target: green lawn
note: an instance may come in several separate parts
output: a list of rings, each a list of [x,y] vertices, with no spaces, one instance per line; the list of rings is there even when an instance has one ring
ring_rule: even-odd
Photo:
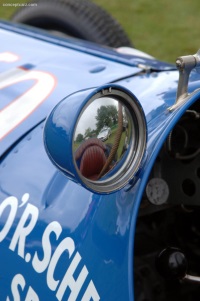
[[[121,24],[137,48],[149,53],[161,60],[172,62],[174,62],[177,56],[195,53],[200,46],[200,35],[199,31],[200,25],[200,19],[199,12],[200,4],[199,0],[171,0],[167,1],[163,0],[158,0],[154,1],[150,0],[95,0],[96,3],[103,7],[113,15]],[[25,3],[28,1],[20,0],[0,0],[0,18],[9,19],[16,9],[15,7],[7,7],[3,6],[3,3]]]

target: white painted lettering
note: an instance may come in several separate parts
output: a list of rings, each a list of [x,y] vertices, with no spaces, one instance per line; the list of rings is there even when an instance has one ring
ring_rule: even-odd
[[[11,285],[11,291],[13,296],[13,300],[15,301],[19,301],[21,300],[19,292],[18,287],[22,287],[21,288],[23,292],[26,282],[25,284],[25,280],[24,278],[21,274],[17,274],[13,279]],[[7,297],[6,301],[10,301],[10,299],[11,298]]]
[[[28,204],[24,211],[18,224],[10,244],[9,249],[13,251],[14,251],[18,243],[18,255],[24,258],[24,254],[25,248],[26,238],[31,232],[36,224],[38,217],[39,211],[38,213],[38,208],[30,204]]]
[[[2,214],[7,207],[10,207],[10,210],[9,215],[0,232],[0,243],[6,237],[13,223],[14,219],[15,218],[18,206],[18,201],[16,197],[12,196],[7,198],[0,204],[0,218]]]
[[[36,272],[40,273],[44,272],[46,268],[47,268],[51,258],[52,248],[51,249],[50,235],[53,233],[55,233],[56,237],[56,239],[58,239],[62,231],[62,227],[61,226],[58,222],[54,221],[55,222],[51,222],[46,228],[43,234],[42,239],[42,246],[44,254],[43,258],[44,259],[40,260],[36,251],[32,261],[33,268],[34,268]]]
[[[76,300],[79,293],[88,274],[88,270],[87,270],[86,266],[83,267],[77,279],[75,280],[73,276],[74,273],[77,268],[77,267],[81,260],[81,257],[79,253],[77,252],[72,261],[69,267],[66,272],[64,277],[60,285],[56,294],[57,299],[60,301],[61,301],[68,286],[70,288],[71,292],[71,293],[69,296],[68,301],[74,301]]]
[[[27,237],[32,233],[38,221],[39,211],[37,207],[29,203],[28,202],[30,197],[29,193],[22,194],[21,203],[16,197],[11,196],[3,200],[0,206],[0,223],[1,227],[0,232],[0,244],[6,237],[11,229],[11,228],[15,227],[15,231],[10,242],[9,249],[14,252],[19,256],[24,259],[24,263],[30,263],[28,268],[32,267],[37,274],[46,273],[46,282],[47,288],[54,292],[58,301],[63,301],[67,298],[68,301],[76,301],[77,299],[83,301],[99,301],[100,297],[91,278],[86,282],[90,284],[86,285],[85,281],[89,274],[87,267],[83,264],[81,264],[82,258],[79,252],[75,252],[75,243],[73,239],[69,237],[65,237],[60,243],[57,242],[61,235],[63,230],[61,225],[58,221],[54,221],[47,225],[41,238],[40,250],[30,252],[26,252]],[[20,274],[16,274],[11,283],[11,290],[10,295],[7,296],[6,301],[40,301],[39,295],[35,291],[30,285],[25,289],[26,285],[28,285],[26,281],[31,279],[32,275],[26,279]],[[23,212],[18,222],[17,227],[14,226],[14,220],[16,223],[17,209]],[[58,269],[62,268],[62,272],[58,274]],[[86,288],[84,292],[82,290],[84,283]],[[36,240],[38,244],[40,241]],[[32,274],[34,278],[36,275]]]
[[[55,291],[59,283],[59,280],[55,280],[54,277],[54,272],[59,259],[64,252],[67,251],[69,258],[70,258],[73,253],[75,249],[74,241],[71,238],[67,237],[59,244],[55,251],[53,255],[50,263],[48,268],[47,275],[47,283],[49,287],[52,291]]]
[[[94,285],[93,281],[90,281],[90,282],[86,290],[82,299],[80,300],[83,301],[99,301],[100,299],[100,297]]]
[[[39,301],[38,295],[36,293],[32,288],[31,286],[30,286],[27,293],[25,300],[26,301]]]

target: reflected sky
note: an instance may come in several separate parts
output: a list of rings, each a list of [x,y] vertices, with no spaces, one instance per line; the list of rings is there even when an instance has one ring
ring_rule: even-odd
[[[118,110],[118,101],[115,100],[115,99],[108,97],[104,97],[106,98],[99,98],[92,102],[86,109],[83,113],[77,125],[75,136],[76,138],[79,133],[80,133],[84,135],[86,129],[91,128],[91,130],[96,130],[96,125],[97,121],[95,117],[97,116],[97,110],[102,106],[114,105]]]

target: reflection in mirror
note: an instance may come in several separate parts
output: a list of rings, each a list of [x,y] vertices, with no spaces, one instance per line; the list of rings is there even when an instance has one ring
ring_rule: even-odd
[[[76,127],[73,144],[74,157],[77,167],[81,174],[81,175],[90,180],[97,181],[101,179],[106,175],[110,175],[123,166],[123,163],[128,153],[132,129],[128,110],[122,103],[110,97],[102,97],[96,99],[88,106],[79,119]]]

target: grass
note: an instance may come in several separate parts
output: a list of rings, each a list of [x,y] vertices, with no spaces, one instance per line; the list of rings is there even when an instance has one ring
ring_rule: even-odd
[[[27,0],[28,1],[20,0],[0,0],[0,18],[3,19],[10,19],[11,17],[14,13],[19,7],[15,7],[14,5],[27,3],[29,1]],[[8,4],[12,4],[14,6],[4,6],[5,4],[8,5]]]
[[[154,1],[146,0],[93,0],[99,5],[104,8],[109,12],[119,21],[134,44],[136,48],[144,51],[152,55],[161,60],[170,62],[174,62],[176,58],[181,55],[194,54],[200,47],[200,35],[199,31],[200,25],[199,9],[200,7],[199,0],[189,1],[191,0],[172,1],[158,0]],[[20,0],[0,0],[0,18],[9,19],[16,9],[15,7],[8,7],[3,6],[3,3],[25,3],[28,1]]]
[[[191,0],[172,1],[158,0],[154,1],[144,0],[109,0],[109,9],[112,13],[114,17],[118,19],[137,48],[142,50],[162,60],[174,62],[177,56],[195,53],[200,47],[200,37],[199,30],[200,26],[199,9],[200,7],[199,0],[189,1]],[[107,2],[103,0],[96,0],[97,3],[105,7]],[[117,1],[118,8],[114,5]]]

